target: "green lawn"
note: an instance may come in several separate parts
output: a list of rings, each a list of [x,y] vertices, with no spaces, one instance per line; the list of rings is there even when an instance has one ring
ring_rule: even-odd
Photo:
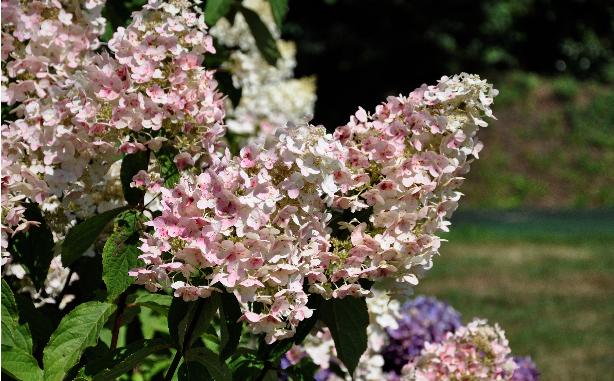
[[[458,215],[442,251],[442,256],[435,259],[435,265],[418,287],[417,293],[432,295],[450,303],[462,313],[465,321],[475,317],[481,317],[500,324],[507,332],[513,351],[520,355],[531,355],[540,367],[543,381],[614,380],[614,211],[564,213],[513,213],[501,214],[479,213],[462,213]]]

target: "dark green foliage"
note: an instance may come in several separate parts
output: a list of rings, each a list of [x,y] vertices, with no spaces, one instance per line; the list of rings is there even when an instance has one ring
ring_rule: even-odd
[[[273,16],[279,28],[281,28],[283,24],[284,19],[288,10],[288,0],[269,0],[270,5]]]
[[[179,172],[174,162],[174,157],[179,153],[177,149],[168,144],[164,144],[155,154],[156,159],[160,168],[160,174],[164,181],[164,185],[167,187],[171,187],[175,185],[179,180],[180,176]]]
[[[242,323],[238,321],[242,314],[238,302],[233,294],[229,293],[223,293],[220,297],[221,301],[220,306],[220,342],[221,346],[220,357],[224,360],[232,355],[238,346],[242,331]]]
[[[117,216],[115,222],[114,230],[105,243],[102,254],[103,274],[103,279],[107,288],[108,296],[108,300],[113,300],[126,290],[134,282],[134,278],[128,275],[128,271],[136,267],[142,262],[137,258],[141,253],[138,248],[142,222],[142,214],[133,210],[129,210]]]
[[[70,265],[78,259],[95,241],[112,219],[121,212],[127,209],[127,207],[120,207],[102,213],[92,217],[74,226],[68,233],[62,244],[62,263],[66,266]]]
[[[238,89],[234,87],[230,73],[226,72],[220,70],[215,73],[215,78],[218,82],[218,86],[219,90],[227,96],[235,107],[239,104],[241,97],[242,93],[242,89]]]
[[[244,17],[256,42],[259,51],[263,57],[269,64],[274,66],[280,57],[280,53],[276,45],[276,41],[267,27],[256,12],[250,9],[240,6],[239,10]]]
[[[55,327],[49,315],[44,313],[35,307],[29,295],[20,294],[16,294],[15,297],[19,312],[19,323],[27,324],[32,335],[33,343],[33,350],[35,353],[42,349],[47,342]]]
[[[346,297],[342,299],[335,299],[325,300],[320,307],[320,318],[330,330],[334,341],[337,354],[339,358],[349,370],[352,375],[358,364],[360,358],[367,347],[367,334],[366,330],[369,323],[369,319],[366,302],[363,298]]]
[[[92,381],[102,381],[115,379],[122,375],[127,373],[149,356],[154,353],[162,351],[171,348],[170,342],[163,339],[155,339],[151,340],[140,340],[108,353],[103,358],[99,358],[86,365],[79,373],[83,377],[91,377]]]
[[[168,325],[171,338],[180,350],[188,350],[198,337],[206,331],[210,324],[213,317],[219,306],[220,301],[219,297],[214,293],[208,298],[201,298],[193,302],[185,302],[180,298],[173,298],[168,315]]]
[[[28,325],[19,325],[19,311],[12,291],[7,283],[3,279],[1,288],[2,298],[1,324],[2,340],[2,373],[20,381],[35,381],[42,380],[43,374],[36,360],[32,355],[33,344]]]
[[[214,25],[218,20],[226,15],[231,9],[234,0],[207,0],[205,3],[205,20],[206,24],[210,27]]]
[[[47,276],[49,266],[54,255],[54,245],[52,233],[41,213],[40,208],[35,204],[31,203],[25,205],[26,209],[24,216],[28,221],[35,221],[39,223],[38,226],[32,225],[25,231],[18,232],[10,240],[9,245],[9,249],[16,262],[21,264],[26,268],[34,285],[38,290],[42,287]]]
[[[147,171],[149,162],[149,150],[145,151],[139,151],[135,153],[126,155],[122,161],[120,173],[120,179],[125,200],[131,205],[137,205],[142,203],[145,192],[145,190],[134,188],[130,186],[134,175],[136,175],[139,171],[143,170]]]
[[[187,351],[185,357],[187,364],[195,362],[198,363],[205,368],[214,380],[219,381],[232,381],[232,375],[230,370],[224,361],[216,353],[205,347],[199,347],[197,348],[193,348]],[[199,378],[192,377],[190,378],[186,378],[186,380],[198,380]]]

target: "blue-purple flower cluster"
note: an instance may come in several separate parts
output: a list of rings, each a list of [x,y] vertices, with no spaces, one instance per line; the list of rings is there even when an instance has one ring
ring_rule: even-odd
[[[539,381],[539,373],[535,364],[530,357],[511,357],[509,347],[502,330],[497,326],[488,326],[485,321],[476,320],[463,327],[460,313],[449,305],[432,297],[419,296],[400,306],[384,303],[371,303],[369,307],[371,316],[370,335],[376,335],[375,326],[379,327],[377,335],[383,335],[383,346],[375,347],[370,345],[361,358],[361,364],[352,378],[359,381],[400,381],[433,380],[439,379],[441,369],[430,368],[433,357],[438,358],[443,352],[453,351],[445,356],[443,370],[448,371],[450,367],[475,365],[483,367],[475,370],[476,374],[482,371],[489,371],[505,376],[500,380],[515,381]],[[337,381],[350,378],[342,364],[337,357],[329,331],[319,331],[312,341],[301,347],[295,346],[281,360],[280,381],[291,379],[290,374],[300,368],[299,363],[312,360],[319,368],[313,374],[311,368],[301,368],[316,381]],[[481,335],[485,338],[500,361],[489,364],[480,363],[480,350],[470,341]],[[392,325],[390,319],[378,319],[386,314],[397,323]]]
[[[402,317],[398,322],[398,329],[386,329],[389,336],[389,344],[383,349],[382,354],[385,360],[384,371],[400,374],[402,367],[420,355],[425,343],[441,342],[448,332],[454,332],[461,324],[461,315],[451,306],[432,297],[419,296],[403,304],[401,308]]]
[[[539,381],[539,372],[536,365],[530,357],[514,357],[514,360],[517,366],[510,381]]]

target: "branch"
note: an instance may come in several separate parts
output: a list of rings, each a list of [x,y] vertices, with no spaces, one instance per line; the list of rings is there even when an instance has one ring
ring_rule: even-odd
[[[177,350],[173,358],[171,365],[170,365],[168,370],[164,379],[166,381],[172,381],[172,379],[175,373],[180,361],[182,356],[182,352],[179,350]]]
[[[197,321],[201,313],[205,303],[205,299],[199,298],[197,306],[194,314],[186,331],[183,342],[184,344],[183,348],[178,348],[175,354],[171,364],[169,367],[165,377],[165,381],[171,381],[175,373],[180,361],[182,356],[185,356],[186,352],[190,349],[190,344],[192,336],[197,324]]]
[[[124,291],[119,297],[117,302],[118,306],[113,328],[110,349],[112,350],[116,349],[118,340],[119,332],[122,322],[122,317],[126,307],[127,291]]]

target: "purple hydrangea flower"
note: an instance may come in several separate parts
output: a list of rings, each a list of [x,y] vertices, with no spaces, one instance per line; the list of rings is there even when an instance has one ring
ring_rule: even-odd
[[[402,367],[420,354],[426,342],[436,343],[442,341],[448,332],[454,332],[461,324],[461,315],[449,305],[434,298],[419,296],[403,304],[401,311],[402,317],[398,322],[398,329],[386,329],[389,336],[389,343],[383,350],[382,354],[385,360],[384,371],[400,374]]]
[[[331,369],[319,369],[314,376],[314,380],[317,381],[324,381],[329,380],[327,379],[335,373],[330,370]]]
[[[514,357],[514,361],[518,367],[514,372],[512,377],[510,381],[539,381],[539,372],[536,365],[530,357]]]

